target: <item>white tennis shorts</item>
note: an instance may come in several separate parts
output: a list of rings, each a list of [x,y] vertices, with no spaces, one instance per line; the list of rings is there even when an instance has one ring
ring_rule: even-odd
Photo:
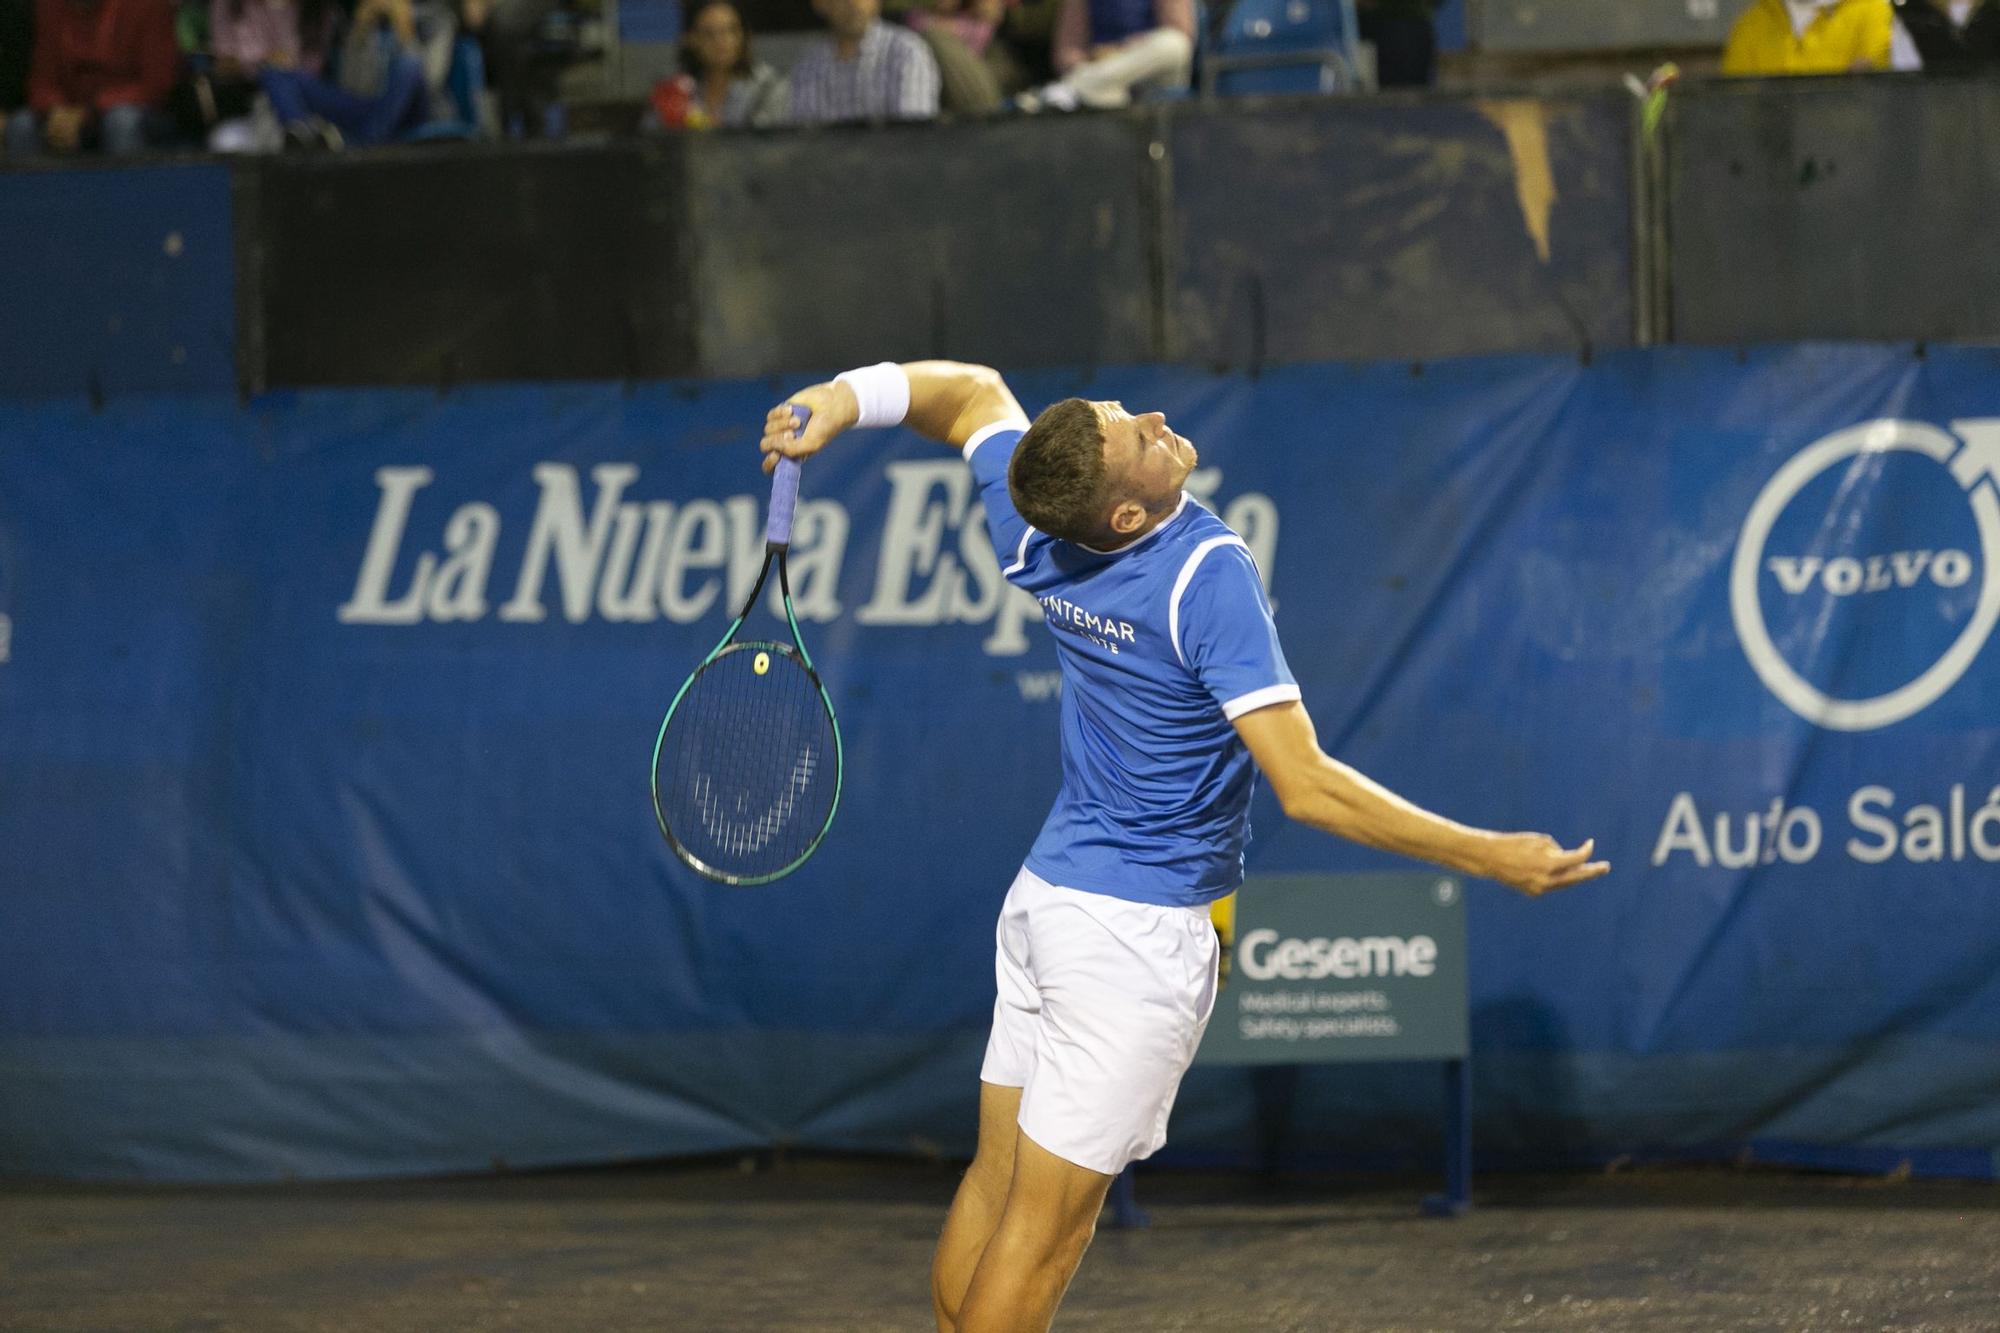
[[[1164,907],[1054,886],[1023,867],[1005,898],[997,929],[997,1001],[980,1079],[986,1083],[1023,1089],[1018,1125],[1034,1142],[1067,1161],[1111,1175],[1162,1147],[1178,1086],[1191,1063],[1216,1000],[1219,947],[1206,908]]]

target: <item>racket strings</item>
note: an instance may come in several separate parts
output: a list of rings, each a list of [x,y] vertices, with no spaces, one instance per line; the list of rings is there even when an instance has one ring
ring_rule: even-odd
[[[831,720],[815,679],[795,655],[775,645],[749,644],[733,646],[697,673],[668,727],[662,754],[662,813],[674,838],[700,863],[724,878],[757,879],[785,870],[810,850],[830,820],[838,779],[837,745]]]

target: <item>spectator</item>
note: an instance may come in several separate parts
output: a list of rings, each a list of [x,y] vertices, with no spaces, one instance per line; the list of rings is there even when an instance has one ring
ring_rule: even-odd
[[[420,126],[429,114],[425,66],[416,51],[417,40],[410,0],[359,0],[338,53],[337,82],[299,64],[264,63],[258,79],[278,118],[295,142],[366,146],[386,143]]]
[[[1434,18],[1437,0],[1356,0],[1360,37],[1375,47],[1377,85],[1383,87],[1427,86],[1434,82],[1437,50]]]
[[[831,36],[815,43],[799,59],[792,70],[790,118],[796,125],[863,121],[932,119],[939,111],[940,77],[936,61],[922,38],[905,29],[891,27],[879,19],[880,0],[813,0],[813,7],[831,30]]]
[[[1065,111],[1082,106],[1109,108],[1128,105],[1134,91],[1151,88],[1186,88],[1191,71],[1195,25],[1193,0],[1063,0],[1056,19],[1053,57],[1059,79],[1036,93],[1023,94],[1016,104],[1028,112],[1047,106]]]
[[[1968,73],[1991,67],[2000,60],[2000,5],[1982,0],[1895,0],[1895,28],[1892,39],[1891,68],[1901,71],[1923,70],[1935,73]]]
[[[549,130],[550,110],[554,106],[557,65],[541,57],[541,29],[558,7],[558,0],[462,0],[461,13],[465,30],[478,36],[491,83],[498,96],[501,129],[506,133],[534,135]]]
[[[961,115],[986,115],[999,111],[1002,101],[1000,68],[988,60],[1004,6],[1002,0],[932,0],[909,13],[905,22],[925,40],[937,62],[941,78],[941,100],[944,111]]]
[[[31,155],[44,150],[66,155],[95,147],[109,154],[134,154],[166,139],[170,124],[163,108],[176,80],[179,55],[170,0],[39,0],[25,107],[8,118],[5,137],[9,154]]]
[[[1823,74],[1886,69],[1889,63],[1892,25],[1890,0],[1756,0],[1732,28],[1721,67],[1727,75],[1751,76]]]
[[[695,0],[680,50],[681,75],[655,86],[647,128],[762,128],[784,123],[787,113],[788,91],[784,81],[770,66],[754,60],[746,27],[732,0]]]
[[[32,48],[33,20],[32,0],[0,0],[0,115],[11,113],[25,105],[30,52]]]
[[[212,148],[277,146],[257,139],[248,122],[266,70],[295,70],[313,78],[322,74],[336,31],[336,15],[327,0],[211,0],[206,47],[210,57],[208,70],[193,81],[196,119]]]
[[[1035,87],[1053,80],[1052,48],[1056,16],[1061,0],[1007,0],[994,40],[986,51],[986,64],[995,71],[1002,93],[1010,96],[1030,87]]]
[[[461,107],[455,103],[451,80],[458,59],[461,21],[456,0],[412,0],[411,8],[415,40],[413,51],[423,66],[426,84],[426,104],[434,122],[462,129],[476,129],[480,117],[477,104]]]

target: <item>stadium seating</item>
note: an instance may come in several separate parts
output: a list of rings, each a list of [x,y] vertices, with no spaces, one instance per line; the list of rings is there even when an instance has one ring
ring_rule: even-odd
[[[1237,0],[1225,17],[1201,65],[1203,92],[1213,95],[1353,92],[1361,87],[1355,0]]]

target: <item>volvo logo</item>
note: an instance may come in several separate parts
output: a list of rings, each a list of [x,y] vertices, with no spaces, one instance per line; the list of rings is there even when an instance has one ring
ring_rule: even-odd
[[[2000,418],[1953,422],[1957,436],[1928,423],[1886,419],[1841,430],[1801,450],[1772,477],[1753,503],[1738,540],[1730,578],[1731,609],[1739,639],[1753,669],[1774,695],[1805,720],[1833,730],[1864,731],[1884,727],[1919,713],[1951,689],[1978,658],[2000,617],[2000,452]],[[1894,590],[1949,592],[1980,579],[1970,619],[1945,649],[1902,684],[1866,698],[1838,698],[1809,681],[1778,648],[1765,615],[1762,579],[1767,573],[1779,595],[1799,597],[1815,590],[1840,603]],[[1977,532],[1978,551],[1898,543],[1906,549],[1829,555],[1766,552],[1774,528],[1801,492],[1825,473],[1864,455],[1908,454],[1938,466],[1963,493]],[[1857,517],[1828,525],[1835,536],[1861,528]],[[1857,506],[1843,494],[1834,501],[1845,510]]]

